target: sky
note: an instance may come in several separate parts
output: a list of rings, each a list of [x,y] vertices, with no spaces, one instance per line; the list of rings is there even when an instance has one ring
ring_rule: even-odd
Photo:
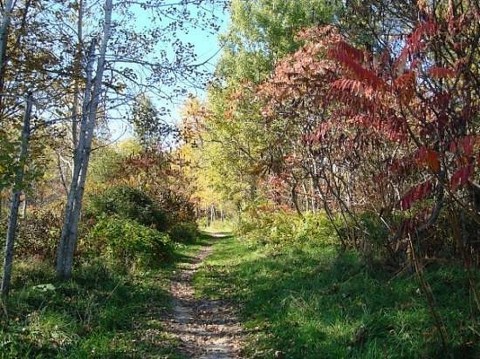
[[[184,33],[179,36],[181,41],[190,43],[194,46],[197,57],[197,63],[202,63],[208,60],[208,70],[214,73],[215,65],[219,58],[220,52],[220,47],[218,39],[219,34],[225,32],[229,21],[227,12],[224,12],[219,9],[216,13],[219,19],[220,30],[216,35],[203,30],[190,26],[187,27],[188,33]],[[132,136],[132,129],[126,120],[114,120],[109,123],[110,137],[111,141],[116,141],[128,138]],[[180,98],[174,103],[153,97],[152,100],[158,107],[168,107],[171,111],[171,115],[166,118],[166,121],[174,123],[178,122],[180,115],[179,113],[181,105],[184,99]],[[149,24],[148,13],[139,9],[135,11],[139,28]],[[187,90],[198,97],[204,97],[204,91],[192,87],[193,88]]]

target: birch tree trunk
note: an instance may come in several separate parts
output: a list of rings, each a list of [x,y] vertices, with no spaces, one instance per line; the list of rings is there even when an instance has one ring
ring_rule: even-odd
[[[30,135],[30,124],[33,98],[30,93],[27,98],[23,124],[23,128],[21,138],[21,149],[19,159],[19,166],[16,172],[14,186],[12,192],[12,196],[10,212],[9,216],[4,255],[3,273],[0,290],[2,296],[7,296],[10,288],[11,275],[14,253],[14,246],[16,235],[19,208],[20,204],[20,198],[22,191],[22,183],[24,178],[25,164],[28,153],[28,146]]]
[[[4,88],[5,66],[6,62],[7,52],[8,37],[11,19],[12,12],[15,4],[15,0],[7,0],[4,5],[2,10],[2,16],[0,28],[0,93],[3,93]],[[0,96],[0,109],[2,102],[2,96]]]
[[[87,172],[96,120],[96,116],[102,89],[102,83],[107,47],[111,34],[112,0],[105,0],[104,11],[105,9],[103,32],[103,36],[98,57],[95,78],[93,78],[93,66],[95,59],[95,41],[92,41],[89,51],[86,72],[87,79],[83,102],[79,136],[74,155],[74,166],[72,179],[66,205],[64,222],[61,236],[58,248],[57,247],[56,270],[58,278],[67,279],[71,277],[73,266],[73,261],[78,235],[78,227],[80,216]]]
[[[81,72],[82,53],[83,45],[83,38],[84,4],[83,0],[78,0],[77,38],[76,51],[75,55],[74,70],[76,74],[80,74]],[[72,107],[72,124],[71,128],[72,140],[72,145],[74,149],[77,146],[78,142],[78,116],[80,89],[80,77],[76,76],[74,80],[74,95]]]

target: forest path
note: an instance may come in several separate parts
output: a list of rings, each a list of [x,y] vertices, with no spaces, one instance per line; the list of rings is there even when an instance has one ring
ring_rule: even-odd
[[[174,301],[173,309],[168,326],[172,334],[180,340],[180,350],[187,358],[210,359],[233,359],[240,358],[240,348],[242,329],[234,314],[233,309],[229,304],[221,300],[212,300],[201,298],[196,298],[192,282],[194,276],[205,259],[212,251],[212,247],[209,245],[202,248],[196,256],[189,262],[180,263],[173,279],[170,290]],[[220,232],[210,236],[219,238],[226,236]]]

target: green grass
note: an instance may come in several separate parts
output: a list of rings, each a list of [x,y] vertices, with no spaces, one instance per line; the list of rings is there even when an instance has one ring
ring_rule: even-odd
[[[430,266],[426,272],[426,277],[431,286],[449,336],[446,351],[442,347],[425,299],[413,274],[394,277],[380,268],[365,267],[355,252],[339,253],[329,240],[304,240],[281,245],[261,245],[253,241],[243,241],[231,237],[220,240],[204,235],[194,245],[179,245],[172,261],[151,271],[118,274],[99,260],[80,266],[71,282],[57,282],[50,265],[35,260],[16,263],[12,294],[6,303],[0,303],[0,358],[181,358],[176,340],[164,331],[161,319],[170,308],[169,283],[178,263],[191,261],[202,246],[214,243],[214,251],[195,278],[197,295],[232,300],[240,307],[240,316],[248,333],[245,351],[245,358],[273,358],[276,351],[282,351],[287,358],[480,358],[480,323],[462,268],[454,266]]]
[[[442,347],[425,299],[414,274],[394,277],[381,268],[369,269],[363,265],[355,252],[340,253],[325,241],[305,241],[301,243],[290,243],[286,246],[265,246],[235,239],[227,239],[216,243],[214,251],[195,278],[195,284],[199,295],[233,300],[239,307],[241,318],[248,333],[245,354],[247,358],[273,358],[275,351],[282,351],[286,358],[480,358],[480,326],[478,313],[474,310],[463,270],[457,267],[430,267],[425,274],[431,286],[449,336],[447,350]]]
[[[14,269],[13,288],[7,301],[0,304],[0,358],[183,358],[175,348],[179,345],[174,338],[165,332],[161,320],[171,308],[171,301],[168,291],[171,276],[178,262],[190,260],[203,244],[208,243],[209,237],[203,235],[196,244],[179,246],[176,251],[174,260],[150,271],[136,272],[128,274],[116,272],[99,260],[83,265],[75,272],[72,280],[64,283],[56,281],[51,265],[35,260],[18,262]]]
[[[221,221],[221,220],[214,221],[212,222],[207,226],[206,220],[205,219],[201,221],[199,221],[199,227],[200,227],[202,231],[206,232],[215,233],[222,232],[227,233],[231,232],[234,227],[234,223],[232,221],[228,220]]]

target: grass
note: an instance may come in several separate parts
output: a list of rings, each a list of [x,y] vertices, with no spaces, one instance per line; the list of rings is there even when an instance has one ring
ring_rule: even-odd
[[[286,246],[266,246],[236,239],[226,239],[215,244],[214,251],[195,278],[195,285],[199,294],[214,298],[225,298],[236,302],[240,309],[240,316],[248,333],[245,354],[246,358],[273,358],[276,351],[282,352],[286,358],[480,358],[480,324],[478,314],[473,308],[463,269],[453,266],[431,266],[426,272],[426,277],[431,286],[437,302],[437,306],[448,332],[448,349],[442,347],[425,299],[414,274],[394,277],[380,268],[373,269],[365,267],[355,252],[339,253],[335,247],[322,240],[291,243]]]
[[[234,226],[233,222],[229,220],[223,220],[225,221],[218,220],[211,222],[207,225],[206,221],[204,220],[199,223],[199,224],[202,231],[212,233],[231,233]]]
[[[11,293],[8,299],[0,304],[0,358],[183,358],[176,349],[178,345],[177,341],[163,329],[161,320],[171,308],[171,299],[169,293],[170,278],[176,267],[176,262],[189,261],[202,246],[209,242],[209,236],[202,236],[197,243],[190,245],[182,245],[176,250],[174,260],[152,270],[127,274],[114,271],[99,260],[83,265],[75,272],[72,280],[67,282],[58,282],[50,265],[37,260],[24,261],[16,263]]]
[[[12,294],[5,303],[0,303],[0,358],[182,358],[177,349],[178,342],[164,330],[161,319],[170,309],[169,283],[177,263],[191,261],[202,246],[213,244],[214,250],[195,277],[197,295],[231,300],[237,303],[247,334],[245,358],[272,358],[279,352],[288,358],[480,358],[480,324],[463,268],[453,265],[431,266],[424,272],[437,301],[437,308],[448,332],[448,348],[442,348],[427,304],[414,274],[393,276],[382,269],[364,266],[356,253],[352,251],[341,253],[325,238],[290,242],[286,245],[236,239],[232,237],[220,240],[204,235],[194,245],[180,245],[172,261],[152,270],[127,274],[115,272],[99,260],[80,266],[71,281],[61,283],[56,280],[50,265],[37,260],[16,263]]]

